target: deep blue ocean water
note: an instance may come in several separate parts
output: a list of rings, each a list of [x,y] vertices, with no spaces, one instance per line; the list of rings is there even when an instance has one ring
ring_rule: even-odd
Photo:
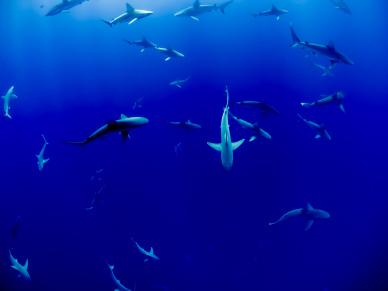
[[[125,0],[91,0],[67,12],[51,17],[44,16],[57,0],[0,1],[0,92],[3,96],[12,84],[19,99],[11,101],[12,121],[2,117],[0,121],[0,178],[0,290],[37,290],[41,291],[114,290],[107,263],[115,265],[115,273],[126,287],[140,291],[217,290],[296,290],[301,291],[388,290],[387,228],[388,224],[388,141],[387,134],[388,114],[388,26],[386,1],[346,0],[353,12],[348,15],[334,8],[329,0],[286,0],[272,2],[290,11],[278,21],[271,17],[252,18],[252,13],[270,8],[272,1],[235,0],[225,13],[213,12],[203,15],[200,21],[172,16],[175,12],[190,5],[192,1],[131,1],[135,7],[154,10],[155,14],[129,26],[124,24],[110,28],[99,20],[113,18],[124,11]],[[260,123],[274,137],[270,142],[261,138],[236,150],[233,170],[222,169],[219,154],[206,145],[207,141],[220,142],[220,121],[225,101],[225,85],[230,89],[231,111],[242,118]],[[290,21],[302,39],[326,44],[331,41],[355,62],[353,66],[339,64],[334,70],[334,77],[323,78],[313,63],[326,64],[327,59],[290,47]],[[131,131],[131,139],[124,144],[116,133],[83,147],[68,145],[65,141],[83,139],[102,124],[118,118],[121,113],[150,118],[150,125]],[[309,232],[304,232],[304,222],[291,220],[269,228],[268,224],[289,209],[302,207],[308,202],[331,213],[330,220],[316,222]],[[143,36],[163,46],[183,51],[186,57],[165,62],[162,55],[150,49],[142,53],[122,41],[139,39]],[[346,115],[333,106],[307,109],[299,107],[300,101],[311,101],[337,90],[345,92]],[[268,102],[279,110],[279,116],[264,117],[257,111],[232,105],[237,100],[259,100]],[[297,113],[326,124],[334,140],[314,140],[314,132],[298,120]],[[10,266],[8,249],[22,262],[28,257],[31,282],[24,282]],[[189,132],[169,126],[167,122],[190,119],[203,125],[203,130]],[[46,155],[50,159],[42,172],[38,171],[35,155],[42,147],[41,133],[49,140]],[[161,261],[145,262],[133,244],[132,238],[148,249],[153,246]],[[249,138],[249,132],[230,120],[232,139]],[[101,199],[94,210],[86,211],[100,183],[104,186]],[[169,86],[169,82],[191,76],[182,89]],[[9,232],[20,216],[20,228],[14,239]],[[143,107],[133,110],[133,102],[143,99]],[[101,168],[100,182],[92,178]],[[174,150],[177,143],[181,145],[177,154]]]

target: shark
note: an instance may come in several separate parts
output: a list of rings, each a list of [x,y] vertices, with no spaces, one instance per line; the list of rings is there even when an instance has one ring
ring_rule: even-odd
[[[181,128],[186,129],[200,129],[203,127],[199,124],[195,123],[190,120],[186,120],[184,121],[180,121],[174,122],[176,121],[169,122],[170,125]]]
[[[253,14],[254,17],[261,16],[275,16],[278,21],[280,20],[280,16],[288,13],[288,10],[284,9],[281,9],[277,8],[273,3],[271,9],[267,10],[257,13]]]
[[[8,118],[8,119],[12,119],[12,117],[9,112],[10,110],[10,101],[13,99],[19,98],[14,94],[14,90],[15,90],[14,86],[11,86],[8,90],[4,96],[2,96],[3,102],[3,106],[4,116]]]
[[[330,0],[335,7],[336,8],[342,11],[347,14],[351,15],[352,13],[350,9],[350,8],[345,1],[346,0]]]
[[[84,145],[94,141],[110,133],[115,132],[120,132],[122,137],[123,141],[127,140],[129,136],[129,131],[135,128],[141,127],[149,123],[148,119],[144,117],[128,117],[122,113],[120,119],[107,123],[100,127],[85,139],[82,141],[70,142],[66,142],[69,144]]]
[[[252,130],[254,133],[255,131],[255,135],[250,138],[249,141],[251,142],[257,139],[257,135],[261,135],[263,138],[268,139],[272,139],[272,137],[268,132],[261,128],[259,126],[257,123],[252,123],[240,118],[236,116],[230,112],[230,115],[241,127]]]
[[[16,258],[14,258],[10,250],[9,251],[9,256],[11,264],[11,268],[15,270],[19,273],[18,276],[23,278],[28,281],[32,280],[28,271],[28,268],[29,262],[27,258],[26,261],[24,265],[20,264]]]
[[[139,252],[145,256],[147,257],[144,260],[144,262],[148,262],[151,258],[152,259],[157,261],[161,259],[154,253],[154,251],[153,247],[150,247],[150,251],[147,251],[143,248],[135,241],[133,240],[134,243]]]
[[[259,109],[262,113],[267,114],[279,114],[279,112],[276,108],[269,104],[265,102],[252,100],[242,100],[244,101],[239,101],[235,102],[235,104],[246,107],[255,108]]]
[[[111,27],[118,24],[125,23],[132,24],[140,19],[142,19],[149,16],[153,14],[153,11],[146,10],[136,9],[131,5],[128,2],[126,5],[126,12],[125,12],[120,15],[109,21],[104,20],[102,21]]]
[[[327,45],[323,44],[314,43],[306,41],[303,41],[299,38],[291,23],[290,28],[292,38],[292,42],[291,47],[296,48],[309,49],[315,54],[319,54],[329,58],[332,65],[333,64],[341,63],[343,64],[352,65],[355,63],[342,53],[339,52],[331,40]]]
[[[140,40],[131,41],[127,40],[123,40],[126,42],[130,45],[135,45],[141,47],[141,48],[140,52],[143,53],[147,48],[154,49],[158,46],[154,43],[148,40],[148,39],[144,37]]]
[[[42,136],[44,142],[42,147],[39,153],[39,154],[36,155],[37,161],[37,163],[39,171],[42,171],[46,163],[50,160],[49,158],[45,158],[44,156],[48,143],[44,135],[42,133],[41,137]]]
[[[175,13],[174,16],[182,16],[189,17],[194,20],[199,21],[199,15],[217,10],[217,5],[215,4],[203,4],[198,0],[196,0],[192,5],[186,8]]]
[[[241,146],[245,141],[245,139],[242,139],[236,142],[232,142],[229,124],[229,92],[228,87],[225,88],[226,98],[226,105],[223,112],[221,119],[221,126],[220,124],[221,132],[221,143],[215,143],[207,142],[208,146],[213,149],[221,153],[221,162],[224,169],[229,170],[233,167],[233,152]]]
[[[169,61],[173,58],[182,58],[186,56],[182,53],[176,50],[171,48],[157,47],[155,49],[160,52],[166,55],[165,61]]]
[[[301,106],[307,108],[319,106],[330,104],[336,104],[340,110],[344,113],[345,113],[345,109],[344,104],[343,105],[345,95],[342,91],[338,91],[334,93],[329,95],[323,95],[322,98],[316,101],[308,103],[306,102],[300,102]]]
[[[124,286],[119,279],[118,279],[114,273],[114,265],[107,264],[111,274],[111,277],[115,285],[115,287],[114,291],[132,291],[132,290]]]
[[[327,127],[323,124],[319,124],[313,121],[308,120],[303,117],[299,114],[298,115],[298,116],[303,122],[316,131],[315,139],[319,139],[323,137],[330,141],[332,139],[326,128]]]
[[[65,11],[68,11],[76,6],[80,5],[85,2],[90,1],[88,0],[62,0],[62,2],[56,5],[52,8],[50,9],[46,15],[47,16],[52,16],[57,15]]]
[[[230,0],[228,1],[227,1],[216,6],[219,11],[223,14],[225,14],[225,9],[234,2],[234,0]]]
[[[310,203],[307,203],[305,207],[292,210],[287,212],[274,222],[270,222],[268,226],[272,226],[287,220],[293,217],[301,217],[307,220],[306,221],[305,231],[308,231],[312,226],[316,220],[326,219],[330,219],[330,214],[326,211],[319,209],[314,208]]]
[[[181,87],[186,83],[187,83],[190,78],[190,77],[185,78],[187,79],[181,79],[175,80],[169,83],[170,86],[174,86],[179,88],[183,88]]]

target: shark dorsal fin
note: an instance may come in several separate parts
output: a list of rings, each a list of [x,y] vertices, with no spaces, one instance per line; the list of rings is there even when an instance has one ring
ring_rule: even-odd
[[[335,50],[335,45],[333,41],[329,41],[329,43],[327,45],[328,48],[332,50]]]
[[[193,5],[194,8],[199,8],[200,6],[200,0],[195,0],[194,4]]]
[[[125,119],[128,118],[125,114],[121,114],[120,117],[121,119]]]
[[[309,211],[313,210],[314,209],[310,203],[307,203],[306,206],[306,210]]]
[[[153,246],[152,248],[151,246],[149,254],[150,253],[152,256],[154,253]]]
[[[70,0],[64,0],[61,2],[66,3],[70,2],[68,1]]]
[[[276,6],[273,4],[272,5],[271,10],[273,11],[277,11],[278,10]]]
[[[126,3],[126,11],[129,13],[134,11],[134,10],[133,6],[128,3]]]
[[[27,258],[26,261],[23,267],[26,269],[28,269],[29,261]]]

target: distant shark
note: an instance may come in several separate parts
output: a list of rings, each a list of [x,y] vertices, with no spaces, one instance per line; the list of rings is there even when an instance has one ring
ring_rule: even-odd
[[[331,140],[332,139],[326,128],[327,127],[323,124],[319,124],[313,121],[308,120],[303,117],[299,114],[298,115],[298,116],[303,122],[316,131],[315,139],[319,139],[323,137],[327,139],[327,140]]]
[[[305,218],[307,222],[306,224],[305,231],[308,231],[312,226],[315,220],[322,219],[326,219],[330,218],[330,214],[329,213],[325,211],[320,209],[316,209],[311,206],[311,204],[307,203],[307,204],[304,208],[300,208],[289,211],[280,217],[277,221],[269,223],[269,227],[270,226],[280,223],[289,219],[293,217],[300,217]]]
[[[308,103],[307,102],[303,102],[302,101],[301,106],[307,108],[325,105],[329,104],[333,104],[337,105],[340,110],[345,113],[345,108],[343,103],[344,101],[344,94],[342,91],[338,91],[334,93],[329,95],[324,96],[320,99],[316,101]]]
[[[123,40],[126,42],[130,45],[135,45],[141,47],[140,53],[141,51],[142,53],[146,50],[145,49],[149,48],[153,49],[157,47],[158,46],[154,43],[150,41],[144,37],[140,40],[131,41],[127,40]]]
[[[174,49],[170,48],[156,47],[155,49],[160,52],[166,55],[165,61],[169,61],[173,58],[182,58],[186,56],[182,53]]]
[[[234,103],[241,106],[243,106],[252,108],[256,108],[258,109],[264,113],[267,114],[271,113],[275,114],[279,114],[279,111],[271,105],[267,103],[261,101],[249,100],[246,100],[242,101],[238,101]]]
[[[173,126],[182,128],[187,129],[201,129],[202,127],[201,125],[193,122],[189,120],[185,120],[187,121],[176,121],[178,122],[173,121],[168,123]]]
[[[115,285],[115,287],[114,291],[132,291],[132,290],[124,286],[116,276],[115,277],[114,270],[114,265],[110,265],[108,264],[109,269],[111,273],[111,277]]]
[[[257,135],[260,135],[266,139],[272,139],[272,137],[268,132],[263,129],[259,127],[257,123],[252,123],[242,119],[230,113],[231,116],[241,127],[252,130],[254,133],[255,131],[255,135],[251,137],[249,141],[251,142],[257,139]]]
[[[336,64],[336,63],[331,64],[328,66],[321,65],[316,63],[314,63],[314,67],[315,66],[321,70],[322,72],[321,76],[323,77],[332,76],[333,76],[333,69],[335,68]]]
[[[39,171],[42,171],[45,165],[50,159],[44,157],[45,151],[48,144],[48,143],[44,135],[42,133],[42,136],[44,143],[39,153],[39,154],[36,155],[37,161],[37,163]]]
[[[90,0],[62,0],[62,2],[56,5],[51,9],[49,11],[46,15],[47,16],[52,16],[62,13],[60,12],[68,11],[74,7],[79,5]]]
[[[242,139],[236,142],[232,142],[229,125],[229,91],[227,86],[225,90],[227,100],[226,105],[223,112],[221,120],[221,141],[219,144],[208,142],[207,143],[211,148],[221,153],[221,161],[223,166],[226,170],[230,170],[233,165],[233,152],[237,149],[244,143],[245,139]]]
[[[168,85],[177,87],[179,88],[183,88],[181,87],[186,83],[187,83],[190,78],[190,77],[185,78],[187,79],[181,79],[175,80],[169,83],[171,84]]]
[[[128,2],[126,5],[126,12],[109,21],[104,20],[102,21],[111,27],[114,25],[122,23],[128,23],[129,25],[132,24],[138,20],[144,18],[153,14],[153,12],[152,11],[136,9],[132,7]]]
[[[280,20],[280,16],[288,13],[288,10],[284,9],[281,9],[277,8],[273,3],[271,9],[267,10],[257,13],[253,14],[254,17],[261,16],[275,16],[277,20]]]
[[[31,279],[30,275],[28,271],[28,267],[29,263],[27,258],[26,261],[24,265],[21,265],[16,258],[14,258],[10,250],[9,251],[9,256],[11,264],[11,268],[19,272],[19,277],[21,277],[25,279],[26,280],[30,281]]]
[[[7,92],[3,97],[2,95],[3,103],[4,116],[10,119],[12,119],[12,117],[9,112],[10,108],[10,103],[11,99],[16,99],[17,97],[14,93],[14,86],[11,86]]]
[[[335,7],[336,8],[346,13],[347,14],[351,15],[352,13],[349,6],[347,4],[344,0],[330,0],[333,4]]]
[[[199,21],[199,15],[216,10],[218,5],[214,4],[201,4],[199,0],[196,0],[193,4],[193,5],[186,8],[175,13],[174,16],[184,16],[192,18],[194,20]]]
[[[156,260],[160,260],[160,259],[154,252],[153,246],[152,248],[151,246],[150,251],[147,251],[143,248],[135,241],[133,239],[133,241],[139,252],[145,256],[147,257],[144,260],[144,262],[148,262],[150,258],[151,259]]]
[[[66,142],[69,144],[75,144],[84,145],[89,143],[110,133],[115,132],[120,132],[122,136],[123,141],[127,140],[129,136],[129,130],[136,128],[141,127],[149,123],[148,119],[144,117],[128,117],[122,113],[120,119],[110,122],[104,125],[99,128],[84,140],[77,142]]]
[[[329,58],[332,64],[341,63],[349,65],[353,65],[355,63],[346,56],[338,51],[335,46],[333,42],[329,42],[327,45],[308,42],[309,41],[301,41],[297,35],[292,25],[290,27],[292,39],[291,47],[296,48],[309,49],[313,52],[324,56]]]

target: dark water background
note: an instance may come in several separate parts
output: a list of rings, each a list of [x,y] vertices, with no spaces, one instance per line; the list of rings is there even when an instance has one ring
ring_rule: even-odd
[[[2,94],[13,84],[19,98],[12,103],[11,113],[14,120],[0,120],[0,281],[2,290],[114,290],[106,262],[116,265],[116,274],[127,287],[139,290],[299,290],[388,290],[387,235],[388,153],[387,122],[388,62],[387,3],[383,1],[347,0],[353,12],[352,17],[334,9],[329,1],[275,1],[278,6],[291,11],[278,22],[272,18],[251,18],[250,13],[270,8],[271,1],[235,1],[223,16],[219,12],[204,15],[199,22],[171,16],[174,12],[189,5],[191,1],[169,2],[164,6],[161,1],[135,1],[136,7],[149,9],[160,8],[160,12],[129,27],[124,24],[111,29],[100,22],[100,18],[110,18],[122,12],[125,1],[90,1],[68,13],[49,18],[43,16],[52,3],[48,1],[41,10],[39,1],[12,1],[0,0],[0,90]],[[234,113],[248,120],[257,121],[273,135],[273,141],[260,140],[242,146],[236,153],[232,172],[222,170],[218,154],[206,146],[206,141],[219,141],[219,124],[225,100],[224,87],[228,84],[232,101],[244,99],[264,100],[274,105],[281,113],[279,117],[265,118],[253,110],[231,107]],[[288,25],[291,20],[302,39],[323,43],[331,41],[355,62],[354,66],[338,65],[332,78],[322,78],[312,63],[327,61],[318,57],[305,57],[303,50],[291,49]],[[82,148],[65,145],[63,141],[83,138],[105,122],[118,118],[121,113],[147,116],[150,120],[149,126],[132,132],[132,140],[124,145],[116,134]],[[305,234],[303,224],[293,220],[269,229],[267,224],[289,209],[301,207],[307,202],[332,214],[329,221],[319,221]],[[122,39],[138,39],[144,35],[161,46],[171,46],[185,53],[187,58],[165,62],[160,54],[150,51],[140,54],[138,49],[125,44]],[[336,90],[344,90],[346,115],[334,107],[302,110],[298,103]],[[314,133],[297,119],[296,112],[300,112],[310,119],[325,122],[334,139],[330,142],[313,140]],[[9,267],[8,251],[10,247],[21,262],[28,256],[32,283],[22,282]],[[102,169],[105,188],[102,201],[93,212],[85,211],[93,197],[94,187],[90,179],[98,169]],[[145,263],[130,241],[132,237],[148,248],[152,245],[162,261]],[[204,125],[203,131],[191,133],[168,127],[167,121],[189,119]],[[37,171],[35,156],[42,146],[41,133],[50,141],[46,154],[51,159],[41,174]],[[22,218],[21,228],[16,240],[11,239],[9,230],[18,216]],[[233,141],[250,134],[231,121]],[[184,89],[169,87],[169,81],[191,77]],[[137,98],[144,98],[144,107],[134,112],[130,107]],[[173,146],[182,141],[182,151],[177,157]]]

